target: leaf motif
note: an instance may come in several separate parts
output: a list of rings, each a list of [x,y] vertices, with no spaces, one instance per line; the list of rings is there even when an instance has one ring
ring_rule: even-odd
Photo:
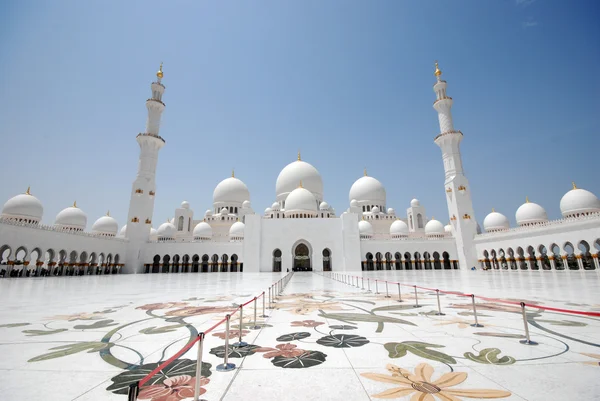
[[[160,363],[152,363],[150,364],[145,364],[123,372],[111,379],[113,383],[105,389],[116,394],[121,394],[125,395],[128,393],[129,385],[134,383],[140,380],[153,371]],[[148,386],[162,383],[167,378],[175,376],[187,375],[195,377],[196,373],[196,360],[180,359],[175,361],[155,375],[147,382]],[[210,370],[212,364],[203,362],[201,369],[201,375],[208,378],[212,373]]]
[[[246,322],[242,324],[243,329],[254,329],[255,325],[253,322]],[[256,326],[258,326],[260,328],[273,327],[273,326],[268,324],[262,323],[257,323]],[[240,325],[239,324],[235,324],[231,326],[232,328],[239,329],[240,327]]]
[[[2,324],[1,323],[0,328],[9,328],[25,326],[32,324],[30,323],[12,323],[8,324]]]
[[[295,332],[297,333],[292,333],[284,335],[281,336],[276,339],[276,341],[283,342],[287,342],[301,339],[305,338],[310,337],[311,334],[308,332]]]
[[[474,316],[473,312],[469,312],[465,311],[466,312],[461,312],[457,313],[457,315],[464,316]],[[479,312],[477,314],[478,317],[492,317],[491,315],[487,315]]]
[[[357,329],[357,327],[348,325],[333,325],[331,326],[328,327],[335,330],[350,330]]]
[[[557,326],[564,326],[579,327],[583,327],[588,325],[585,323],[573,321],[565,320],[558,321],[556,320],[548,320],[536,319],[536,322],[542,322]]]
[[[416,326],[415,324],[405,320],[392,317],[376,315],[369,314],[351,313],[326,313],[321,311],[319,316],[345,322],[363,322],[386,323],[392,323],[405,324],[409,325]]]
[[[394,304],[396,305],[391,305],[379,307],[372,309],[371,312],[384,311],[382,312],[391,311],[406,310],[415,308],[415,306],[410,304]],[[423,306],[427,306],[425,305],[420,305]]]
[[[230,346],[228,352],[228,358],[242,358],[246,356],[254,354],[258,348],[262,348],[260,346],[251,344],[245,346],[239,347]],[[215,355],[219,358],[224,358],[225,354],[225,346],[220,346],[211,349],[208,353]]]
[[[429,349],[430,348],[443,348],[446,346],[413,341],[406,341],[399,343],[388,343],[384,344],[384,348],[389,352],[389,358],[399,358],[405,356],[409,352],[410,352],[417,356],[424,358],[446,363],[451,364],[457,364],[456,360],[451,356],[441,352]]]
[[[274,357],[270,362],[275,366],[283,368],[290,368],[295,369],[302,368],[306,368],[318,365],[322,363],[326,360],[327,355],[321,352],[317,351],[307,351],[300,356],[294,357],[284,357],[280,356]]]
[[[476,356],[471,352],[467,352],[463,355],[468,359],[480,363],[484,364],[501,365],[508,365],[513,364],[517,361],[513,357],[509,356],[504,356],[498,359],[498,356],[501,352],[501,350],[497,348],[487,348],[480,351],[478,356]]]
[[[112,326],[118,325],[118,323],[112,323],[115,321],[111,319],[109,319],[105,320],[97,321],[91,324],[87,325],[75,325],[73,328],[77,330],[84,330],[95,329],[104,328]]]
[[[53,352],[52,352],[38,356],[27,361],[29,362],[35,362],[62,357],[84,351],[88,350],[88,353],[98,352],[104,349],[108,349],[114,345],[113,343],[93,342],[85,342],[81,343],[70,344],[51,348],[49,350],[58,350]]]
[[[520,334],[499,333],[493,332],[476,332],[473,334],[483,336],[497,337],[508,338],[519,338],[517,339],[525,338],[525,336]]]
[[[154,326],[143,329],[138,332],[140,333],[149,335],[166,333],[175,331],[179,328],[183,327],[186,325],[179,324],[178,325],[174,325],[159,327]]]
[[[68,331],[67,329],[61,328],[63,329],[47,330],[23,330],[22,333],[24,333],[28,336],[34,336],[49,335],[58,333],[66,331]]]
[[[359,347],[364,345],[370,342],[370,341],[363,337],[357,335],[341,334],[332,335],[323,337],[316,341],[319,344],[325,346],[337,348],[346,348]]]

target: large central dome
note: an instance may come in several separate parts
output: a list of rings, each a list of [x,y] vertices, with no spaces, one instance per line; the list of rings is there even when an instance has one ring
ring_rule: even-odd
[[[300,182],[302,183],[302,187],[310,191],[320,203],[323,199],[323,183],[319,172],[314,166],[301,160],[299,156],[297,161],[292,162],[282,169],[278,177],[276,183],[276,193],[277,201],[285,200],[287,196],[299,186]]]
[[[213,193],[213,203],[237,203],[241,204],[245,201],[250,199],[250,195],[247,186],[240,180],[232,176],[220,182],[216,187]]]

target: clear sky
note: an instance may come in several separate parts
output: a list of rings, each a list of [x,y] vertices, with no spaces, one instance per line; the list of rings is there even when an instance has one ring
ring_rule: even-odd
[[[139,149],[134,137],[145,128],[147,98],[160,61],[164,61],[165,107],[160,134],[167,140],[159,156],[154,228],[171,216],[183,200],[189,201],[197,219],[211,206],[215,185],[234,171],[249,187],[253,208],[260,213],[274,201],[276,175],[302,151],[302,157],[322,173],[325,199],[340,213],[349,205],[348,192],[353,182],[362,176],[364,167],[386,186],[388,204],[404,216],[411,198],[419,198],[430,216],[448,223],[441,152],[433,141],[439,130],[432,89],[434,60],[438,59],[454,103],[454,126],[463,132],[462,155],[479,223],[493,207],[514,221],[514,213],[527,197],[545,207],[551,219],[560,218],[559,201],[572,183],[600,195],[598,176],[600,97],[600,4],[597,0],[399,1],[304,0],[218,1],[34,1],[0,1],[0,132],[1,138],[0,202],[25,191],[28,185],[45,206],[43,223],[52,224],[57,213],[75,201],[88,215],[88,227],[109,209],[122,226],[126,221],[131,185],[136,175]]]

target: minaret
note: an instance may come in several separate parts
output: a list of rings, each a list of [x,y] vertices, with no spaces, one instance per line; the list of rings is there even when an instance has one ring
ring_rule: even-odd
[[[455,130],[451,112],[453,101],[446,93],[447,82],[441,79],[442,74],[436,61],[434,74],[437,79],[433,89],[436,94],[436,100],[433,105],[438,114],[440,129],[440,133],[435,139],[435,143],[441,148],[445,174],[445,189],[450,220],[454,230],[459,262],[461,269],[469,269],[477,264],[476,252],[473,240],[477,232],[477,224],[474,214],[469,183],[464,174],[459,145],[463,137],[462,132]]]
[[[137,176],[133,182],[127,223],[126,236],[129,240],[125,268],[126,273],[136,273],[143,272],[143,263],[140,251],[143,244],[148,240],[152,223],[156,189],[155,180],[159,150],[164,146],[165,142],[163,138],[159,136],[160,120],[165,107],[162,98],[165,88],[161,81],[163,77],[162,62],[156,75],[157,80],[151,84],[152,97],[146,101],[148,115],[145,132],[137,135],[136,139],[140,147],[140,151]]]

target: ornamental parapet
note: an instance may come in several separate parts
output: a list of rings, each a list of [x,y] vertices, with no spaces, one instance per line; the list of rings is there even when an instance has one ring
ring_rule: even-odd
[[[123,238],[111,237],[104,235],[100,233],[92,233],[81,231],[76,231],[65,228],[40,224],[36,223],[27,223],[23,222],[15,221],[9,218],[0,218],[0,224],[4,224],[12,226],[16,226],[45,231],[52,231],[70,235],[74,235],[120,242],[126,243],[129,239]]]
[[[148,137],[152,137],[160,140],[164,143],[166,143],[166,141],[160,136],[155,134],[147,133],[139,133],[136,137],[136,138],[142,136]]]
[[[159,103],[164,106],[166,107],[165,103],[164,103],[160,100],[152,98],[147,99],[147,102],[151,102],[150,101]]]
[[[447,96],[442,98],[441,98],[434,101],[433,104],[434,105],[439,102],[441,101],[448,100],[452,100],[452,97]]]
[[[454,130],[450,131],[446,131],[442,133],[441,133],[434,138],[434,142],[435,141],[439,138],[444,136],[453,135],[458,135],[456,134],[463,136],[462,132],[461,131],[457,131]]]

